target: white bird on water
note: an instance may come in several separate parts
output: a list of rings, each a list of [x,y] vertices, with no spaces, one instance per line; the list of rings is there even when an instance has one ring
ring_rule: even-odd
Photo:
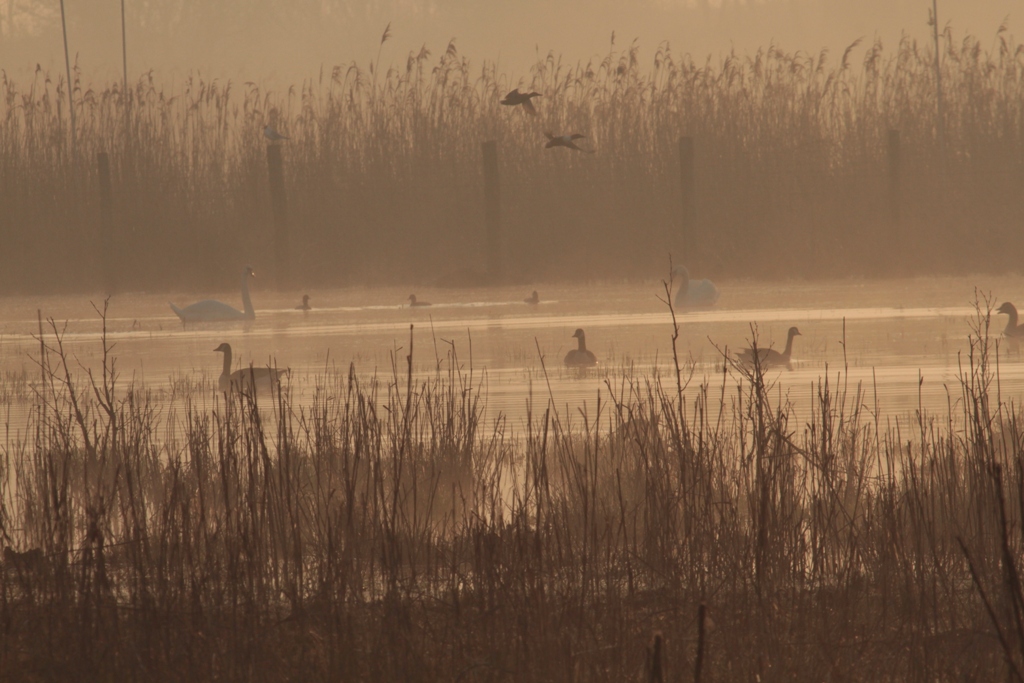
[[[282,376],[287,374],[290,370],[267,367],[253,367],[245,368],[232,372],[232,347],[226,342],[219,345],[213,352],[220,352],[224,354],[222,370],[218,384],[220,391],[225,392],[231,392],[243,389],[250,390],[254,388],[276,388],[280,381]]]
[[[240,311],[229,305],[216,300],[204,300],[182,308],[170,303],[172,309],[184,324],[192,322],[204,322],[250,320],[255,320],[255,313],[250,298],[248,282],[250,277],[255,277],[255,273],[250,266],[246,266],[242,274],[241,290],[244,311]]]
[[[672,278],[681,282],[674,299],[674,307],[679,310],[687,310],[711,307],[718,301],[720,294],[716,286],[708,279],[690,280],[688,269],[682,266],[678,266],[672,270]]]
[[[264,129],[264,134],[267,138],[273,142],[277,142],[283,140],[290,140],[289,136],[284,135],[280,133],[269,123]]]

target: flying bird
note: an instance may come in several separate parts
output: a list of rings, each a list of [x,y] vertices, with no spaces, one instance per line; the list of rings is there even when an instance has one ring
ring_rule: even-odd
[[[544,132],[548,139],[545,148],[551,148],[560,146],[587,153],[594,153],[594,150],[584,149],[575,144],[575,140],[585,138],[586,136],[576,133],[566,135],[556,136],[549,132]]]
[[[531,115],[536,116],[537,112],[531,101],[531,99],[542,95],[536,92],[522,93],[517,88],[508,93],[500,102],[503,105],[512,106],[521,105],[526,112]]]
[[[289,137],[278,132],[272,125],[268,124],[264,129],[264,134],[267,138],[273,142],[290,139]]]

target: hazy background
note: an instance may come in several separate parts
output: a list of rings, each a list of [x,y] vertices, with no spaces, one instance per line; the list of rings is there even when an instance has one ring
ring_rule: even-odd
[[[474,2],[452,0],[345,3],[334,0],[179,0],[128,2],[128,95],[121,82],[120,2],[66,0],[69,41],[75,65],[75,136],[71,135],[58,3],[0,0],[0,240],[0,292],[233,288],[243,264],[274,271],[280,288],[372,284],[474,285],[495,281],[481,276],[485,253],[481,142],[497,142],[505,283],[651,278],[664,274],[669,252],[697,277],[765,279],[1020,272],[1024,239],[1024,53],[1014,36],[1019,0],[939,2],[944,113],[939,118],[929,0],[709,2]],[[281,149],[289,214],[290,263],[281,263],[271,209],[264,127],[270,121],[292,137]],[[679,139],[692,138],[695,147],[693,221],[683,215]],[[536,118],[497,103],[517,83],[543,93]],[[544,147],[545,131],[584,133],[593,155]],[[103,208],[99,155],[109,155],[112,204]],[[900,131],[901,155],[894,184],[889,131]]]
[[[668,40],[677,54],[688,53],[698,60],[736,50],[742,54],[773,43],[787,51],[841,50],[858,38],[894,44],[903,33],[915,38],[927,37],[930,0],[496,0],[484,2],[470,0],[126,0],[129,80],[152,69],[160,79],[199,70],[207,77],[253,80],[270,87],[283,87],[317,75],[319,68],[356,62],[363,65],[375,59],[384,27],[390,22],[392,37],[381,53],[382,64],[402,65],[408,53],[424,46],[436,53],[454,39],[459,52],[477,62],[497,62],[498,70],[520,77],[540,55],[553,51],[571,62],[606,54],[613,30],[620,46],[638,38],[642,59],[650,58],[659,42]],[[0,62],[9,75],[22,77],[38,65],[51,70],[63,69],[59,3],[55,0],[0,0]],[[70,48],[87,82],[121,75],[120,4],[118,0],[65,0]],[[1021,0],[940,0],[939,21],[959,36],[969,33],[986,42],[994,41],[997,28],[1004,20],[1012,33],[1020,28]]]

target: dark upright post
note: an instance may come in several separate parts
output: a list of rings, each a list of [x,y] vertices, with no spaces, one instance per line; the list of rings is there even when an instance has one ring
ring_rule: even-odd
[[[114,291],[116,284],[113,230],[112,188],[109,159],[107,152],[99,152],[97,156],[99,179],[100,198],[99,235],[103,283],[108,295]]]
[[[901,169],[900,134],[898,130],[889,129],[888,133],[887,146],[888,168],[888,194],[890,216],[893,226],[900,224],[901,214]]]
[[[281,147],[276,144],[272,143],[267,145],[267,157],[272,210],[274,223],[274,243],[276,274],[276,283],[278,290],[286,287],[290,280],[289,266],[290,262],[287,211],[287,201],[284,183]]]
[[[488,277],[491,282],[499,282],[503,276],[503,267],[501,255],[500,214],[500,190],[496,141],[487,141],[482,144],[484,172],[485,221]]]
[[[696,232],[694,143],[693,138],[688,136],[679,138],[678,144],[680,164],[681,200],[680,213],[680,231],[677,239],[670,240],[668,248],[678,247],[682,253],[676,255],[678,263],[692,262],[691,256],[696,244]]]

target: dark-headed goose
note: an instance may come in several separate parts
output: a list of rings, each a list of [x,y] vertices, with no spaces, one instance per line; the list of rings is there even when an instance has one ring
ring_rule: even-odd
[[[569,367],[590,367],[598,364],[595,354],[586,348],[585,335],[583,329],[577,329],[574,334],[573,337],[578,339],[578,349],[570,350],[566,355],[564,361],[565,365]]]
[[[288,370],[265,367],[255,367],[245,368],[232,372],[232,349],[229,343],[223,343],[213,350],[224,354],[222,372],[219,378],[219,389],[224,392],[233,392],[244,388],[251,390],[254,386],[258,389],[275,387],[280,382],[281,376],[287,374]]]
[[[768,348],[758,348],[758,355],[761,368],[764,369],[774,365],[784,365],[787,369],[792,370],[791,361],[791,357],[793,341],[795,336],[802,336],[797,327],[789,327],[787,340],[784,351],[780,353],[776,350]],[[754,363],[754,356],[753,349],[747,348],[737,354],[738,360],[743,364],[752,366]]]
[[[996,312],[1002,314],[1007,314],[1009,318],[1007,325],[1003,332],[1004,337],[1019,338],[1024,337],[1024,325],[1018,324],[1018,312],[1014,304],[1005,301]]]

